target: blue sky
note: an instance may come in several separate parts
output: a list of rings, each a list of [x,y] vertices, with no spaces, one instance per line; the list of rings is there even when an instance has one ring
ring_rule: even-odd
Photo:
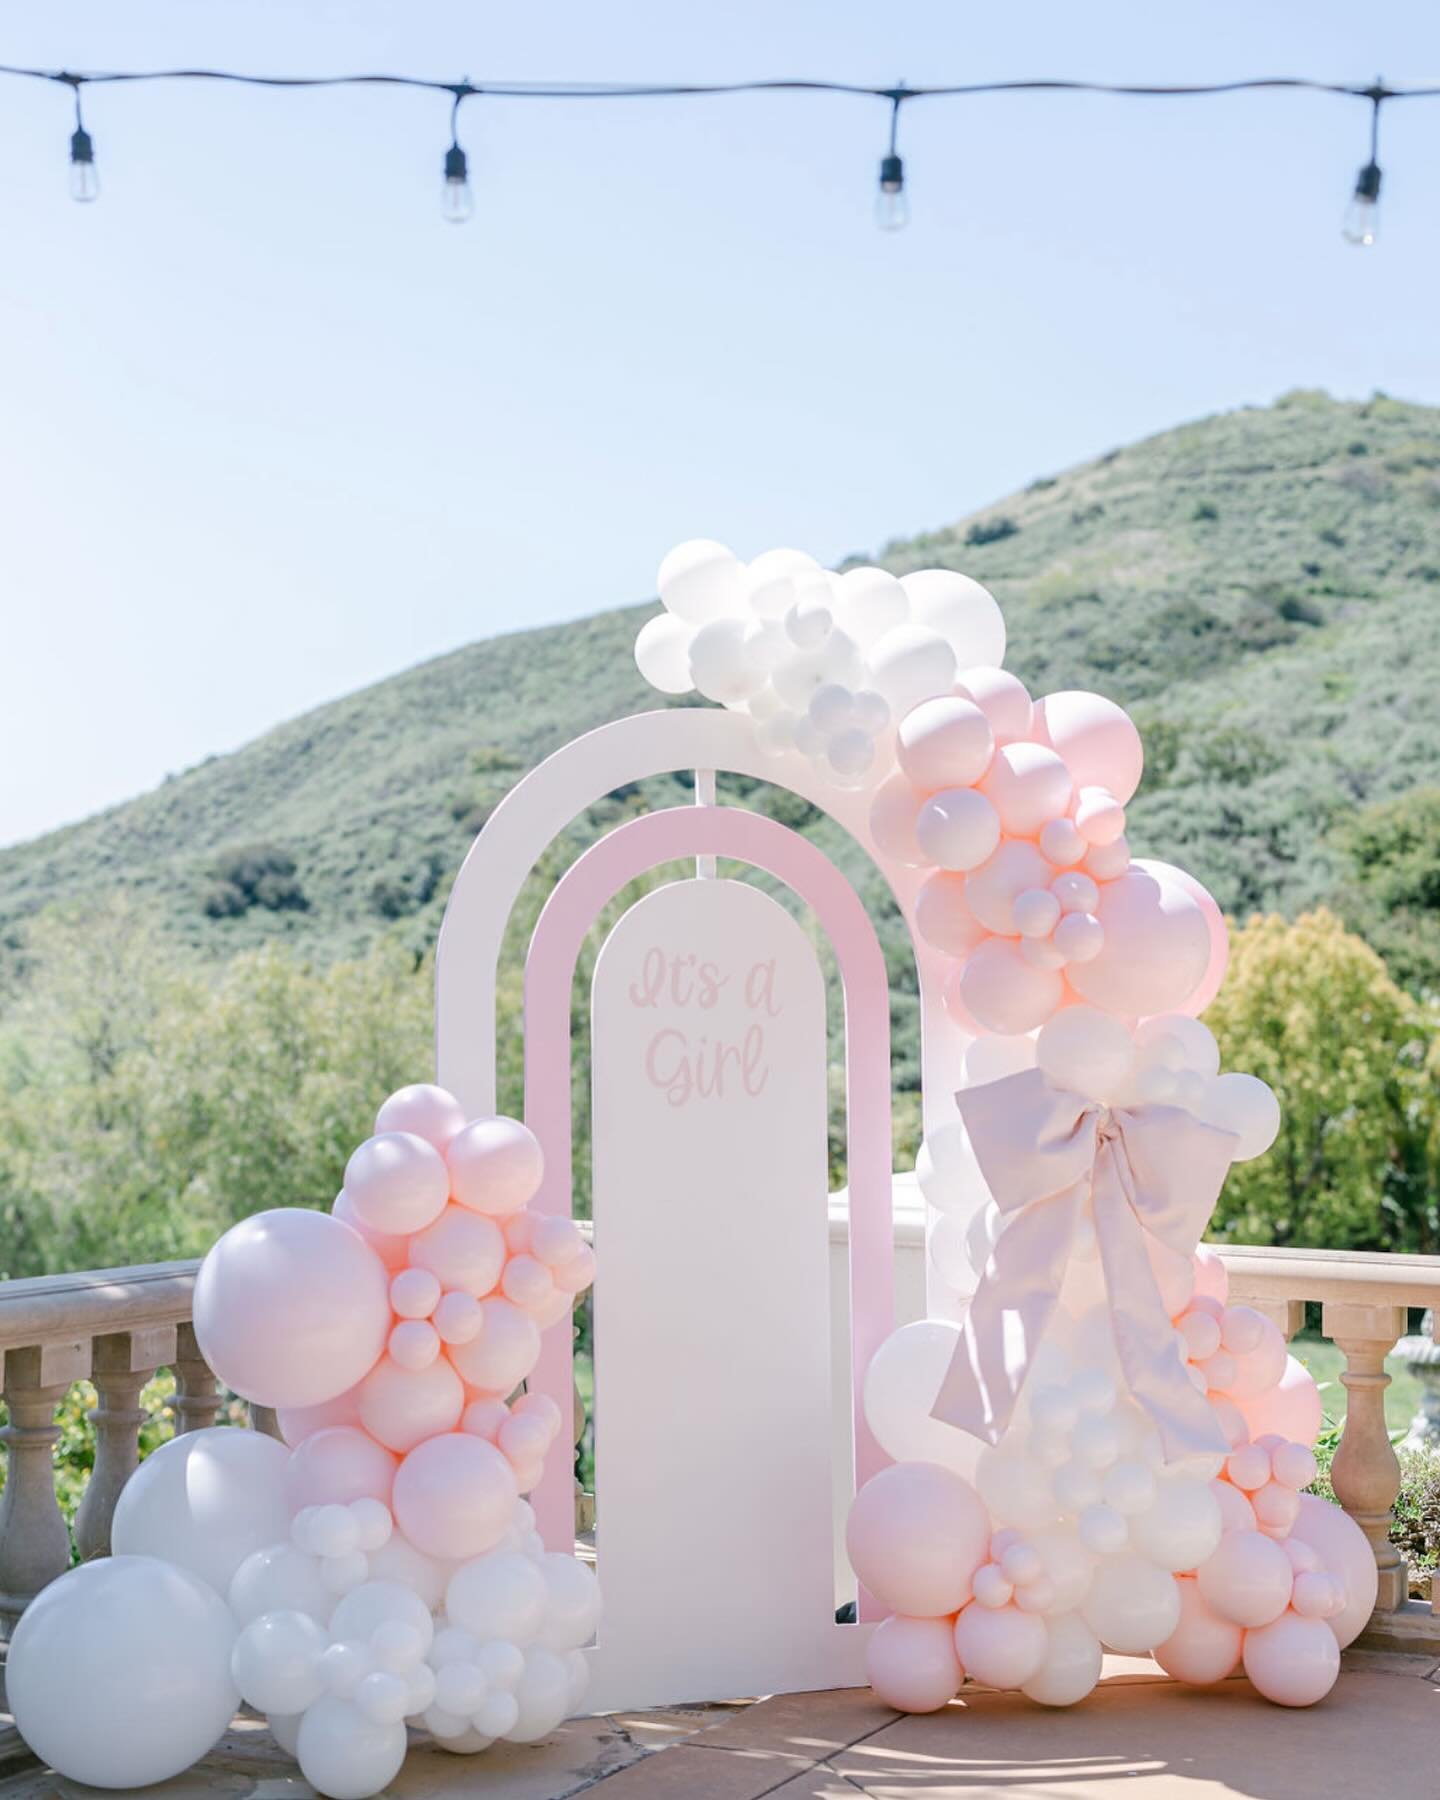
[[[1361,105],[1304,95],[1179,102],[1004,98],[913,106],[903,124],[915,219],[906,233],[882,236],[870,221],[884,106],[830,97],[559,105],[476,100],[463,118],[479,204],[463,230],[438,216],[445,101],[349,91],[306,97],[180,86],[93,91],[86,102],[104,189],[92,208],[66,198],[67,95],[47,86],[5,83],[0,115],[0,843],[28,836],[123,798],[296,712],[463,642],[644,597],[662,551],[688,535],[720,536],[743,554],[790,542],[830,559],[951,520],[1042,474],[1185,419],[1308,385],[1440,402],[1440,102],[1393,106],[1386,115],[1384,237],[1368,254],[1341,245],[1337,225],[1366,142]],[[1440,77],[1440,18],[1432,4],[1218,0],[1204,7],[822,0],[465,7],[450,0],[130,0],[15,0],[0,21],[0,60],[96,68],[203,62],[286,73],[382,68],[448,78],[719,79],[781,74],[914,83],[1037,75],[1193,80],[1280,73],[1398,81]]]

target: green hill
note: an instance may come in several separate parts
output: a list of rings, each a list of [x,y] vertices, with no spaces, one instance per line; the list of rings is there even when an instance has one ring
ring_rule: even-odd
[[[899,572],[926,564],[961,567],[993,589],[1008,616],[1012,667],[1035,690],[1094,686],[1132,709],[1146,736],[1149,770],[1132,815],[1132,843],[1194,869],[1229,909],[1298,908],[1351,882],[1343,834],[1362,808],[1440,780],[1440,630],[1440,411],[1380,397],[1355,405],[1300,391],[1276,403],[1189,424],[1045,480],[957,525],[885,548],[876,559]],[[470,646],[307,714],[226,757],[213,758],[133,802],[0,854],[0,926],[13,952],[23,951],[26,918],[45,905],[131,889],[167,931],[214,959],[277,935],[329,958],[398,928],[421,940],[432,934],[450,877],[487,811],[518,771],[582,730],[655,703],[629,656],[635,629],[651,608],[640,606]]]

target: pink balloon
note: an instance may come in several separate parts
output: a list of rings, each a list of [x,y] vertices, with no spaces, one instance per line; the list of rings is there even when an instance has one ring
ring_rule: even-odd
[[[1197,1018],[1205,1011],[1218,993],[1227,970],[1230,950],[1228,925],[1217,903],[1204,886],[1190,873],[1176,866],[1138,858],[1135,866],[1165,871],[1166,875],[1187,890],[1200,908],[1206,922],[1210,948],[1206,970],[1195,989],[1177,1009]]]
[[[968,698],[952,696],[938,696],[921,702],[905,714],[899,724],[895,748],[898,761],[919,796],[951,788],[968,788],[985,774],[995,749],[994,734],[985,712]]]
[[[538,1192],[543,1175],[543,1158],[538,1141],[523,1123],[504,1116],[477,1120],[466,1126],[449,1144],[444,1156],[450,1172],[450,1189],[453,1199],[477,1213],[500,1217],[524,1207]]]
[[[1209,934],[1202,911],[1187,889],[1152,868],[1133,864],[1123,876],[1102,885],[1097,912],[1106,939],[1100,953],[1088,962],[1072,964],[1067,971],[1073,989],[1093,1004],[1123,1016],[1140,1016],[1176,1010],[1198,985],[1205,972],[1210,954]]]
[[[556,1293],[555,1277],[547,1266],[532,1256],[523,1254],[509,1258],[502,1279],[502,1292],[511,1302],[525,1310],[531,1310],[540,1307]]]
[[[1256,1516],[1257,1526],[1265,1535],[1278,1539],[1286,1538],[1292,1530],[1299,1513],[1299,1496],[1295,1489],[1271,1480],[1251,1495],[1251,1503]]]
[[[946,871],[940,871],[926,878],[917,892],[914,905],[915,927],[920,937],[930,946],[949,956],[963,959],[984,939],[986,930],[971,912],[965,896],[965,877]]]
[[[359,1418],[357,1385],[332,1400],[308,1407],[277,1409],[277,1422],[283,1441],[293,1449],[314,1433],[333,1427],[356,1424]]]
[[[1327,1572],[1340,1578],[1345,1592],[1345,1609],[1328,1623],[1342,1649],[1361,1633],[1374,1610],[1378,1587],[1378,1574],[1372,1547],[1362,1530],[1342,1509],[1309,1494],[1300,1495],[1300,1511],[1291,1534],[1317,1551]]]
[[[1054,874],[1052,867],[1031,843],[1015,840],[1003,842],[986,862],[966,875],[964,886],[966,903],[976,920],[989,931],[1008,936],[1016,935],[1018,931],[1013,909],[1015,901],[1022,892],[1046,889]]]
[[[902,1711],[916,1713],[932,1712],[949,1703],[965,1679],[956,1651],[950,1618],[914,1618],[895,1614],[878,1624],[866,1647],[866,1672],[872,1688],[884,1703]]]
[[[396,1452],[405,1453],[430,1436],[455,1429],[463,1412],[465,1397],[462,1381],[443,1355],[422,1369],[406,1369],[387,1356],[370,1374],[360,1389],[360,1418],[364,1429],[381,1444]]]
[[[1064,816],[1072,795],[1072,777],[1063,759],[1050,748],[1031,742],[1014,742],[998,750],[987,774],[979,785],[980,791],[992,802],[1006,832],[1017,838],[1035,837],[1047,822]]]
[[[506,1257],[505,1238],[496,1222],[458,1205],[450,1205],[427,1229],[415,1235],[407,1248],[411,1266],[431,1270],[445,1290],[459,1290],[481,1299],[498,1285]]]
[[[1247,1495],[1228,1480],[1214,1478],[1209,1485],[1220,1506],[1222,1519],[1222,1532],[1254,1532],[1258,1529],[1254,1511]]]
[[[993,938],[981,944],[966,961],[957,986],[962,1005],[985,1030],[1004,1035],[1021,1035],[1043,1024],[1057,1010],[1064,996],[1064,983],[1057,972],[1032,967],[1009,939]]]
[[[1032,729],[1037,740],[1054,748],[1064,759],[1076,786],[1097,786],[1107,788],[1123,806],[1134,796],[1143,772],[1143,747],[1136,727],[1121,707],[1099,695],[1084,691],[1068,690],[1042,697],[1035,705]]]
[[[201,1264],[193,1295],[193,1322],[201,1353],[217,1377],[237,1393],[261,1405],[294,1409],[333,1400],[360,1381],[383,1352],[391,1322],[386,1269],[361,1236],[333,1215],[300,1209],[275,1209],[241,1221],[220,1238]]]
[[[1031,733],[1033,708],[1030,694],[1021,681],[1008,671],[996,667],[974,666],[961,671],[956,687],[956,692],[973,700],[989,720],[996,743],[1001,745],[1028,737]]]
[[[354,1151],[346,1166],[343,1190],[360,1222],[374,1232],[404,1236],[423,1229],[442,1213],[448,1200],[449,1176],[441,1153],[423,1138],[404,1132],[388,1132],[369,1138]]]
[[[363,1498],[373,1498],[389,1504],[397,1459],[358,1426],[341,1426],[323,1430],[309,1437],[291,1453],[287,1474],[287,1495],[292,1512],[309,1505],[344,1504]]]
[[[962,1477],[933,1463],[905,1462],[890,1465],[865,1484],[852,1503],[846,1529],[847,1553],[858,1580],[891,1610],[922,1619],[955,1613],[971,1596],[971,1577],[989,1557],[990,1521],[976,1491]]]
[[[529,1243],[526,1247],[538,1260],[553,1268],[572,1261],[584,1246],[584,1239],[574,1220],[568,1217],[542,1215],[533,1217]]]
[[[589,1245],[583,1244],[573,1257],[553,1266],[552,1273],[555,1286],[558,1290],[573,1297],[592,1285],[595,1272],[595,1258],[593,1249]]]
[[[358,1233],[380,1259],[388,1271],[396,1272],[406,1265],[409,1240],[407,1235],[388,1234],[372,1230],[358,1216],[348,1194],[342,1189],[335,1199],[331,1211],[333,1216],[349,1226]]]
[[[912,867],[923,867],[929,861],[914,835],[919,800],[907,776],[897,770],[879,786],[872,801],[869,819],[870,835],[876,847],[887,858]]]
[[[1287,1353],[1284,1371],[1277,1385],[1264,1392],[1237,1402],[1253,1439],[1273,1433],[1291,1442],[1313,1447],[1323,1423],[1323,1410],[1317,1385],[1307,1369],[1294,1356]]]
[[[1154,1649],[1153,1655],[1162,1668],[1176,1679],[1192,1685],[1208,1685],[1227,1678],[1241,1662],[1243,1632],[1239,1625],[1215,1612],[1205,1599],[1195,1578],[1184,1574],[1176,1578],[1180,1596],[1180,1621],[1172,1635]]]
[[[412,1545],[426,1555],[444,1560],[469,1559],[495,1547],[509,1528],[518,1494],[514,1473],[502,1452],[484,1439],[464,1433],[449,1433],[427,1439],[406,1456],[394,1478],[393,1505],[397,1523]]]
[[[1233,1623],[1249,1627],[1265,1625],[1280,1615],[1289,1604],[1294,1573],[1287,1556],[1273,1540],[1257,1531],[1226,1531],[1217,1549],[1196,1571],[1200,1592],[1211,1609]]]
[[[1017,1689],[1034,1676],[1044,1663],[1050,1638],[1043,1618],[1034,1613],[1023,1611],[1013,1604],[990,1609],[975,1602],[964,1608],[956,1620],[954,1634],[957,1656],[971,1679],[999,1689]]]
[[[1236,1356],[1236,1375],[1228,1385],[1228,1393],[1238,1404],[1271,1391],[1283,1380],[1288,1360],[1286,1341],[1279,1329],[1270,1319],[1260,1316],[1260,1338],[1256,1349]]]
[[[1267,1626],[1246,1632],[1243,1656],[1245,1671],[1256,1691],[1275,1704],[1296,1707],[1312,1705],[1328,1693],[1339,1675],[1340,1647],[1329,1624],[1322,1619],[1302,1617],[1289,1610]]]
[[[534,1320],[506,1299],[498,1298],[484,1302],[484,1323],[478,1336],[469,1343],[450,1345],[449,1356],[460,1376],[471,1389],[507,1396],[533,1371],[540,1352],[540,1330]]]
[[[1202,1244],[1195,1252],[1195,1293],[1216,1300],[1223,1308],[1228,1296],[1228,1276],[1222,1258],[1215,1252]]]
[[[406,1132],[420,1137],[442,1152],[465,1123],[465,1114],[458,1100],[446,1090],[432,1084],[415,1084],[398,1089],[381,1106],[375,1122],[375,1132]]]

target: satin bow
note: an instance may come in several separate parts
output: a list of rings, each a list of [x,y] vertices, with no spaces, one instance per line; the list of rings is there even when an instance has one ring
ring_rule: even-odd
[[[1173,1251],[1191,1255],[1223,1186],[1237,1140],[1178,1107],[1154,1104],[1112,1109],[1057,1087],[1037,1068],[960,1092],[956,1098],[981,1170],[1000,1212],[1008,1217],[969,1306],[955,1352],[931,1414],[995,1445],[1010,1420],[1032,1359],[1051,1320],[1087,1201],[1091,1204],[1118,1357],[1127,1385],[1159,1429],[1166,1461],[1228,1448],[1212,1410],[1187,1376],[1150,1262],[1146,1234]]]

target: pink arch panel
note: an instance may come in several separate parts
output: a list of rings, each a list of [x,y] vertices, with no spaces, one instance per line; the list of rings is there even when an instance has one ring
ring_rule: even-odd
[[[545,1153],[545,1178],[535,1209],[567,1216],[572,1212],[571,993],[581,944],[596,917],[627,881],[666,861],[722,855],[764,869],[811,906],[835,949],[845,1005],[852,1403],[857,1488],[888,1461],[864,1421],[862,1400],[865,1370],[893,1323],[893,1257],[890,1029],[888,979],[879,943],[865,908],[843,874],[810,842],[764,816],[729,807],[690,806],[651,813],[617,828],[583,854],[556,885],[539,918],[527,952],[524,991],[525,1114]],[[564,1422],[540,1486],[530,1497],[548,1548],[573,1548],[573,1486],[570,1462],[563,1449],[573,1436],[572,1341],[567,1330],[547,1331],[532,1385],[555,1398]]]

